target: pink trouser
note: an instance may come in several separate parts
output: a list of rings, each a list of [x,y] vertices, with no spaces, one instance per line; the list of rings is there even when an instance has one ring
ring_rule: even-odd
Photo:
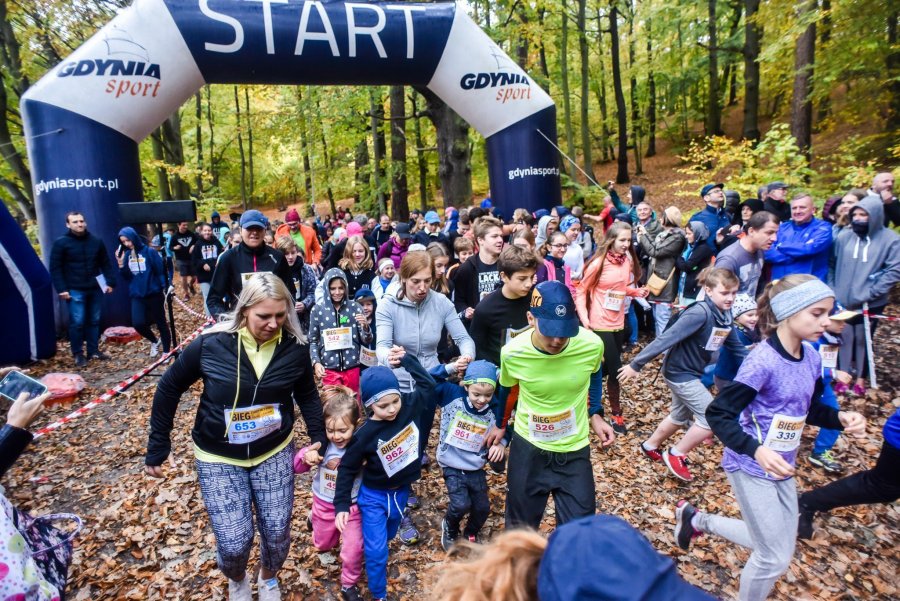
[[[355,503],[351,507],[349,520],[343,532],[343,542],[341,546],[340,557],[342,563],[341,578],[342,586],[348,587],[357,583],[361,577],[363,556],[363,545],[361,515],[358,507]],[[313,543],[316,548],[321,551],[331,550],[337,546],[341,538],[341,534],[335,526],[335,509],[333,504],[324,501],[313,495],[313,504],[311,518],[313,526]]]
[[[360,368],[357,366],[344,371],[326,369],[322,382],[323,385],[341,385],[346,386],[358,395],[360,386]]]

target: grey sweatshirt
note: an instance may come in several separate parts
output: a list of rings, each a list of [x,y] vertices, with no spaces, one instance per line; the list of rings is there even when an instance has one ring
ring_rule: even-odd
[[[848,309],[858,309],[866,302],[875,307],[886,305],[888,293],[893,285],[900,281],[900,236],[884,226],[884,205],[880,197],[868,196],[851,209],[861,208],[869,214],[868,236],[862,238],[855,233],[850,226],[843,228],[836,236],[828,282],[834,290],[838,301]]]
[[[639,371],[659,354],[671,349],[663,363],[663,374],[666,379],[679,383],[701,378],[705,367],[712,363],[713,354],[718,350],[714,348],[713,332],[714,328],[724,333],[724,329],[728,329],[727,336],[721,341],[720,346],[726,346],[741,363],[749,352],[741,342],[733,323],[731,312],[718,309],[708,298],[687,307],[674,323],[637,355],[630,364],[631,369]]]

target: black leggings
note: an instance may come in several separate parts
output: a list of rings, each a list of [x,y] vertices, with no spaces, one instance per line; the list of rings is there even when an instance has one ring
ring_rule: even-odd
[[[900,450],[885,441],[875,466],[871,469],[842,478],[827,485],[802,494],[799,500],[800,507],[819,512],[826,512],[835,508],[861,504],[890,503],[900,498]]]
[[[620,386],[618,380],[618,372],[622,366],[621,355],[626,335],[624,329],[613,331],[594,331],[600,337],[604,345],[604,351],[602,363],[602,369],[607,381],[607,394],[612,414],[618,416],[623,415],[620,403]]]
[[[163,295],[161,292],[146,297],[138,298],[131,298],[131,304],[132,324],[135,330],[152,343],[156,343],[159,341],[151,329],[151,324],[155,324],[159,332],[164,352],[169,352],[171,343],[171,339],[165,316]]]

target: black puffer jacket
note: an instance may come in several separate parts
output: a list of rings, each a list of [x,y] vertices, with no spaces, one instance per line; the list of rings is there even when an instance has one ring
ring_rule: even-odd
[[[296,293],[291,272],[283,253],[264,244],[256,248],[252,249],[242,242],[237,246],[226,251],[219,258],[212,277],[210,291],[207,298],[207,307],[214,318],[218,319],[219,315],[229,310],[224,299],[229,299],[229,304],[234,302],[242,290],[244,278],[242,274],[249,274],[257,272],[272,272],[285,283],[292,297],[296,299]]]
[[[58,293],[74,290],[90,290],[98,288],[97,275],[103,274],[109,286],[114,288],[116,280],[114,270],[105,245],[102,239],[87,232],[80,237],[68,232],[54,242],[51,252],[49,269],[54,287]]]
[[[153,402],[146,465],[160,466],[171,451],[170,435],[177,406],[182,394],[200,378],[204,383],[192,433],[193,442],[203,451],[223,457],[243,460],[258,457],[275,448],[291,434],[295,418],[293,402],[299,407],[312,443],[320,442],[322,451],[327,447],[321,403],[314,379],[307,345],[298,343],[292,335],[284,332],[262,377],[258,379],[248,356],[242,351],[238,367],[238,333],[220,332],[202,335],[190,344],[160,379]],[[280,429],[247,444],[231,444],[226,435],[225,412],[233,407],[238,377],[239,373],[239,393],[236,408],[260,404],[279,404],[282,419]]]

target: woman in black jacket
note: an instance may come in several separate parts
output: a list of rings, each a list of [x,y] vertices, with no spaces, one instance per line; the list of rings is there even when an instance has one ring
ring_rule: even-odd
[[[290,543],[290,521],[293,502],[293,446],[294,402],[299,406],[314,448],[303,458],[309,466],[318,464],[327,445],[319,396],[315,385],[306,339],[299,328],[292,295],[278,276],[268,271],[253,274],[245,283],[232,312],[189,345],[162,377],[153,401],[151,427],[145,463],[148,475],[162,477],[162,465],[171,451],[170,434],[179,399],[199,378],[204,382],[192,434],[199,484],[216,538],[218,567],[229,579],[229,599],[250,600],[250,584],[245,572],[254,536],[253,505],[261,541],[260,600],[280,599],[276,575],[287,557]]]
[[[700,272],[711,264],[714,256],[714,251],[706,242],[710,234],[706,225],[698,221],[690,221],[684,230],[686,239],[688,243],[681,255],[676,258],[676,267],[680,274],[678,290],[678,304],[687,305],[694,303],[701,287],[697,282],[697,277]]]

